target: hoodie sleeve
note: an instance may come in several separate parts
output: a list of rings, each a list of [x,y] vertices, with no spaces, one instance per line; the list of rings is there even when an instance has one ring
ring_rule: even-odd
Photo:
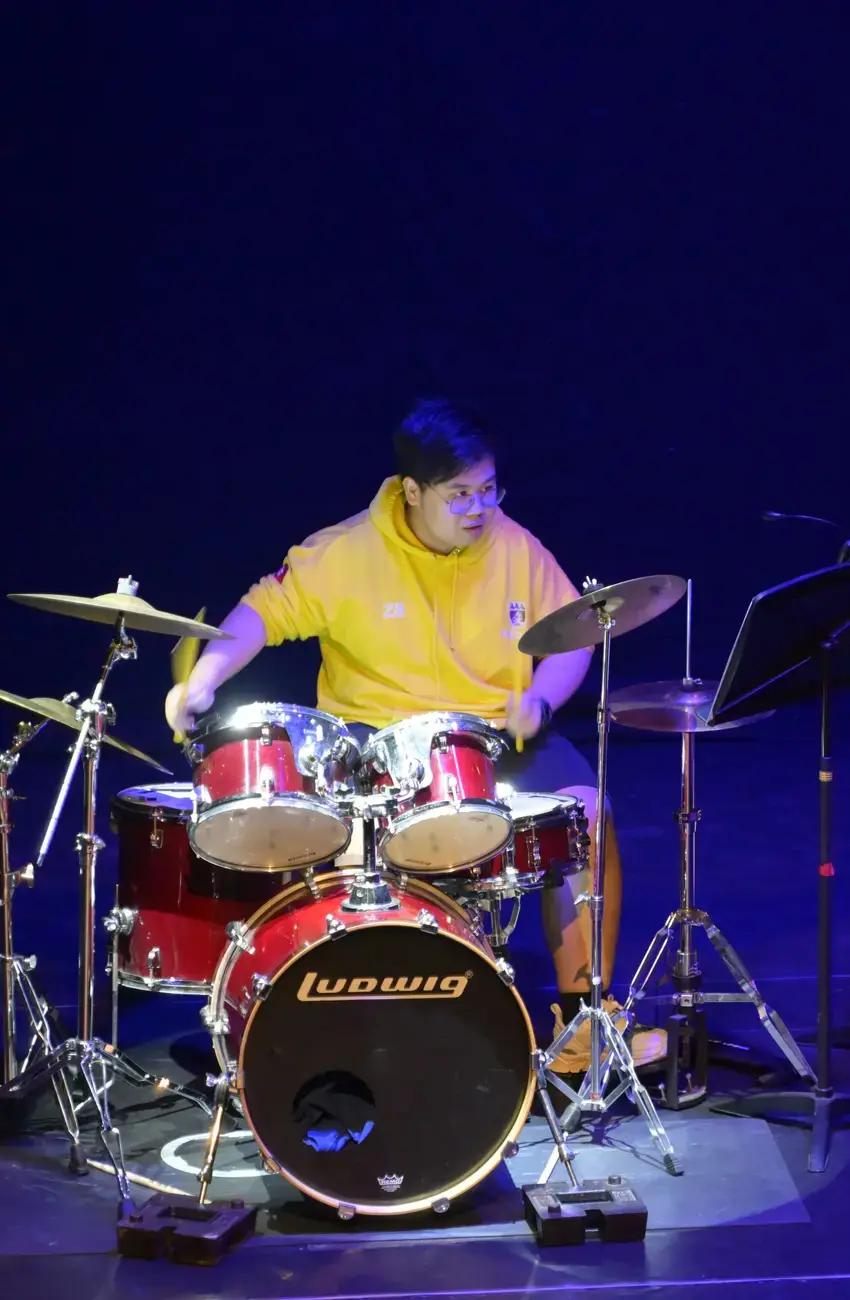
[[[532,556],[532,607],[530,621],[532,625],[547,615],[579,598],[579,592],[564,572],[552,554],[540,544],[536,554]]]
[[[325,629],[320,588],[321,552],[304,545],[292,549],[278,572],[264,577],[243,596],[241,602],[256,611],[263,620],[269,645],[278,645],[287,640],[299,640],[321,635]]]

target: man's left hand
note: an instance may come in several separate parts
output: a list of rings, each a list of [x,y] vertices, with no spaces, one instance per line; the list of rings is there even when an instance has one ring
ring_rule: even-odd
[[[537,735],[541,728],[543,720],[543,707],[539,697],[535,696],[529,689],[518,698],[512,694],[508,702],[506,729],[509,734],[515,737],[520,737],[524,740],[532,738]]]

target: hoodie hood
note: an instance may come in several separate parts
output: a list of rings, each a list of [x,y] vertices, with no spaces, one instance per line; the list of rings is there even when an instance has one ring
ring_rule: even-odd
[[[416,554],[434,554],[414,534],[407,521],[402,483],[397,475],[385,480],[370,505],[369,514],[372,521],[381,534],[393,544],[408,552]],[[450,553],[461,566],[476,561],[488,552],[502,526],[504,515],[498,507],[492,512],[488,525],[480,539],[468,546]]]

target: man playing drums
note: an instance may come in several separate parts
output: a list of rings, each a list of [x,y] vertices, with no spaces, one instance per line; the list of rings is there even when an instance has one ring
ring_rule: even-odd
[[[268,645],[316,636],[323,656],[318,682],[318,708],[343,720],[361,744],[371,733],[414,715],[439,711],[475,715],[522,741],[522,753],[512,747],[498,762],[497,777],[519,791],[556,791],[581,800],[592,827],[596,808],[596,776],[570,741],[548,727],[553,715],[577,691],[588,670],[591,650],[551,655],[536,665],[515,646],[524,630],[580,594],[541,542],[499,509],[505,491],[499,487],[491,442],[476,416],[443,400],[421,401],[399,427],[394,440],[397,475],[385,481],[367,511],[320,531],[290,550],[281,568],[252,587],[221,625],[234,639],[209,643],[186,684],[174,687],[166,699],[166,717],[175,731],[191,730],[198,715],[211,709],[217,689]],[[556,974],[559,1001],[553,1008],[557,1030],[572,1019],[589,987],[589,910],[574,900],[588,889],[585,871],[542,893],[544,927]],[[608,823],[602,969],[606,994],[612,975],[621,909],[621,871],[616,836]],[[584,1074],[590,1064],[590,1026],[586,1021],[553,1066],[561,1074]],[[665,1057],[665,1032],[638,1029],[629,1044],[637,1066]]]

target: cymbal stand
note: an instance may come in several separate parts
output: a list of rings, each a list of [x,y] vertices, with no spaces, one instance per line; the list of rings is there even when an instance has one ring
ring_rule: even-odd
[[[707,1093],[708,1043],[703,1007],[709,1004],[752,1003],[763,1026],[799,1076],[810,1081],[815,1078],[807,1060],[778,1013],[766,1003],[740,957],[707,912],[695,906],[696,830],[702,814],[695,804],[696,732],[686,731],[682,733],[681,805],[675,816],[680,832],[680,906],[670,914],[653,938],[632,979],[623,1010],[630,1013],[636,1002],[645,998],[645,990],[667,948],[679,932],[672,972],[673,993],[653,1000],[671,1002],[676,1009],[667,1020],[668,1048],[667,1070],[663,1091],[664,1105],[674,1110],[698,1103]],[[702,992],[703,977],[693,932],[702,929],[741,991],[736,993]],[[681,682],[684,691],[703,685],[700,679],[691,676],[691,634],[692,586],[688,584],[685,678]],[[680,1092],[679,1071],[684,1066],[685,1090]]]
[[[665,1169],[672,1174],[681,1174],[683,1170],[647,1090],[639,1078],[630,1052],[612,1017],[602,1006],[602,923],[604,895],[608,745],[610,726],[609,694],[611,641],[616,619],[604,600],[593,605],[602,635],[601,693],[597,716],[598,732],[597,800],[595,830],[595,847],[589,903],[591,919],[591,1000],[589,1006],[583,1002],[577,1014],[545,1051],[535,1053],[534,1066],[537,1076],[538,1090],[555,1144],[540,1179],[541,1184],[548,1181],[559,1159],[566,1164],[563,1135],[571,1130],[583,1114],[601,1115],[608,1111],[622,1095],[630,1092],[661,1154]],[[578,1093],[548,1068],[586,1021],[590,1021],[591,1065]],[[557,1128],[552,1105],[546,1107],[544,1098],[548,1081],[572,1101]],[[607,1068],[603,1079],[602,1055],[606,1048],[620,1079],[612,1092],[606,1096]],[[583,585],[586,595],[600,588],[600,584],[589,580]]]
[[[52,1082],[70,1141],[69,1171],[80,1175],[89,1172],[73,1105],[64,1104],[70,1095],[65,1070],[81,1078],[100,1119],[100,1138],[113,1167],[123,1204],[132,1205],[119,1131],[112,1122],[107,1093],[109,1077],[119,1075],[137,1086],[151,1086],[180,1095],[211,1114],[206,1098],[193,1090],[149,1074],[117,1048],[93,1037],[95,930],[95,877],[98,852],[105,846],[96,833],[96,802],[98,762],[105,729],[114,719],[114,711],[102,698],[108,676],[118,662],[137,658],[136,643],[127,635],[123,616],[116,620],[107,657],[92,695],[77,708],[80,730],[35,860],[18,874],[28,880],[45,861],[81,758],[84,764],[84,830],[77,836],[76,845],[79,863],[80,896],[79,903],[80,941],[78,976],[78,1017],[76,1037],[49,1047],[39,1028],[45,1017],[44,1009],[33,1019],[35,1008],[26,1003],[35,1030],[47,1051],[0,1088],[0,1097],[23,1097],[48,1081]],[[120,579],[117,593],[134,596],[139,586],[131,579]],[[100,1067],[103,1082],[99,1087],[94,1075],[95,1064]],[[61,1096],[56,1083],[66,1079]]]

